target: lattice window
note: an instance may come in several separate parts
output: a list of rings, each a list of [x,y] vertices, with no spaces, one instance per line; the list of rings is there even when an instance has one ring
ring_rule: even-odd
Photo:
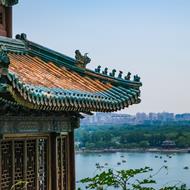
[[[12,151],[12,142],[10,141],[5,141],[1,143],[1,190],[10,190],[12,185],[12,154],[11,155]]]
[[[68,140],[66,136],[62,136],[57,138],[57,177],[58,175],[57,182],[57,190],[66,190],[68,189],[67,185],[68,181],[68,156],[67,152],[68,146]]]
[[[67,181],[68,179],[67,180],[68,174],[68,162],[67,155],[68,157],[67,150],[68,147],[67,146],[67,141],[66,137],[62,137],[62,164],[63,162],[62,172],[63,186],[64,188],[62,189],[66,190],[67,188]]]
[[[27,139],[22,138],[18,139],[16,138],[8,140],[1,140],[0,146],[0,162],[1,160],[0,169],[0,190],[10,190],[13,185],[20,181],[24,181],[28,183],[26,190],[48,190],[48,166],[47,168],[48,158],[47,150],[48,148],[48,138],[44,137],[39,137],[33,138],[27,137]],[[14,190],[19,190],[23,188],[23,184],[15,186]]]
[[[47,155],[47,143],[48,143],[47,139],[39,139],[38,144],[38,154],[39,152],[38,159],[39,167],[38,172],[38,176],[39,190],[46,190],[47,188],[47,178],[48,174],[47,171],[47,159],[46,161]]]
[[[24,179],[24,142],[22,141],[14,141],[14,158],[15,156],[14,162],[15,168],[14,177],[15,175],[14,182],[15,184]],[[15,185],[15,190],[21,190],[19,189],[23,188],[23,184],[21,184],[16,186]]]
[[[28,182],[27,189],[28,190],[35,190],[36,183],[35,179],[36,181],[36,140],[31,140],[27,141],[27,168],[26,170],[27,174],[26,181]]]

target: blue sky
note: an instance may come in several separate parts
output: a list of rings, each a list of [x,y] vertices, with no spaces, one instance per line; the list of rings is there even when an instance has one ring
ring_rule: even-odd
[[[123,111],[128,113],[145,112],[158,112],[167,111],[177,113],[190,112],[190,35],[190,0],[58,0],[54,1],[46,0],[34,0],[28,1],[24,0],[20,0],[20,3],[14,7],[14,34],[23,32],[27,34],[29,39],[53,49],[73,57],[75,49],[80,49],[83,53],[88,52],[93,61],[87,66],[93,70],[98,64],[111,69],[123,70],[125,74],[129,71],[133,74],[140,74],[143,83],[142,92],[142,100],[141,104],[132,106],[132,107]]]

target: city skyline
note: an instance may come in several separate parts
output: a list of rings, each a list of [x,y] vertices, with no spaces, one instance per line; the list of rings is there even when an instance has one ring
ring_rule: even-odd
[[[164,111],[178,113],[182,113],[189,112],[190,103],[189,99],[190,95],[190,88],[187,83],[190,79],[189,71],[190,69],[190,57],[189,53],[190,49],[190,37],[189,39],[190,27],[189,23],[190,17],[190,1],[184,0],[180,1],[176,0],[161,0],[157,1],[145,0],[142,1],[138,0],[133,1],[123,0],[106,0],[102,1],[100,0],[90,1],[86,0],[76,1],[72,0],[66,1],[57,0],[56,3],[49,0],[42,0],[40,1],[35,0],[31,1],[21,1],[14,9],[14,35],[23,32],[27,34],[29,39],[33,41],[73,57],[75,49],[80,49],[83,53],[88,52],[93,61],[87,67],[93,69],[99,65],[103,68],[108,67],[110,71],[115,68],[124,71],[125,75],[129,70],[133,75],[139,74],[143,83],[142,92],[142,102],[138,105],[133,106],[128,109],[123,110],[122,113],[151,112],[162,112]]]
[[[137,113],[134,115],[126,114],[106,113],[96,113],[92,116],[86,116],[82,119],[81,120],[81,125],[116,125],[127,124],[136,125],[140,124],[149,125],[159,125],[166,124],[174,125],[174,123],[178,125],[180,122],[180,124],[184,124],[187,126],[189,126],[190,118],[190,113],[179,114],[169,113],[168,112],[156,113],[151,112],[147,114],[142,112],[143,113]]]

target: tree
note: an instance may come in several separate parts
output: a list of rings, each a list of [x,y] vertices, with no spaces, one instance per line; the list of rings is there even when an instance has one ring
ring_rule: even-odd
[[[144,148],[148,148],[150,145],[149,141],[140,141],[139,144],[140,147]]]
[[[153,170],[149,167],[144,167],[146,168],[135,169],[121,170],[117,170],[109,169],[105,170],[91,178],[90,177],[80,180],[81,183],[83,183],[87,184],[86,188],[89,189],[103,190],[107,188],[108,187],[116,187],[120,189],[121,190],[157,190],[153,187],[150,186],[156,183],[156,182],[153,178],[158,172],[154,175],[149,175],[149,177],[145,177],[144,179],[140,179],[138,178],[140,174],[144,174],[149,172]],[[181,186],[176,186],[178,185],[163,187],[158,190],[187,190],[186,185],[182,184]],[[102,166],[98,165],[96,167],[102,169]],[[163,168],[167,169],[167,166],[163,166]],[[78,190],[82,190],[79,187]]]

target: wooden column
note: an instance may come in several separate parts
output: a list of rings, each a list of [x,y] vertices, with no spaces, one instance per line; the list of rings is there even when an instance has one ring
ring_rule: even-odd
[[[51,169],[50,167],[51,171],[51,188],[52,190],[57,189],[57,163],[56,165],[57,161],[57,152],[56,139],[57,135],[56,133],[52,133],[51,136],[51,142],[50,140],[51,144]]]
[[[7,36],[6,25],[6,8],[4,6],[0,5],[0,36]]]
[[[71,190],[74,190],[75,188],[76,179],[75,176],[75,154],[74,139],[74,130],[71,132],[69,132],[69,172],[70,172],[69,176],[70,180],[68,181],[70,181],[70,185],[69,185]]]
[[[12,7],[6,7],[5,15],[6,21],[6,25],[7,37],[10,37],[11,39],[12,35]]]

